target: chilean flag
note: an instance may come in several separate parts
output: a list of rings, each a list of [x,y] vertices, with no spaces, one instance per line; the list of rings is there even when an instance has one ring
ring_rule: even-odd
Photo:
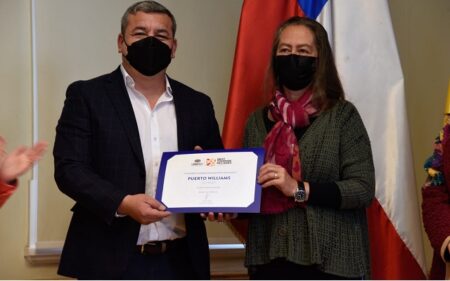
[[[244,0],[242,8],[231,82],[223,131],[223,140],[226,148],[240,148],[246,120],[250,113],[268,101],[264,97],[264,80],[270,57],[270,51],[274,33],[281,22],[294,15],[306,16],[318,20],[327,30],[334,53],[337,66],[347,99],[354,103],[362,117],[371,139],[376,173],[376,198],[367,212],[371,247],[372,279],[426,279],[426,273],[419,207],[414,178],[412,157],[404,93],[403,76],[391,22],[387,0]],[[232,228],[245,240],[246,226],[242,221],[232,222]]]

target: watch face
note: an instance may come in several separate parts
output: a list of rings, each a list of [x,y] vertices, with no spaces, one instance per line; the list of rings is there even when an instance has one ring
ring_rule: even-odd
[[[305,195],[306,195],[304,190],[298,190],[294,195],[294,200],[297,202],[304,202],[305,200]]]

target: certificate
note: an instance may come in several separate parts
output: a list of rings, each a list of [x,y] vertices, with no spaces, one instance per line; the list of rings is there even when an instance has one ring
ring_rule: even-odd
[[[261,186],[257,182],[257,174],[261,165],[263,164],[264,152],[263,148],[250,148],[251,149],[171,152],[164,152],[162,156],[155,198],[164,204],[169,211],[176,213],[210,212],[243,213],[260,213]]]

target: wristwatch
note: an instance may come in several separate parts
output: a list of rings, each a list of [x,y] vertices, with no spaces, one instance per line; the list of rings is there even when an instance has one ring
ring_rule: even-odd
[[[300,181],[301,182],[298,182],[297,190],[294,193],[294,198],[295,202],[299,202],[301,203],[306,201],[306,193],[304,183]]]

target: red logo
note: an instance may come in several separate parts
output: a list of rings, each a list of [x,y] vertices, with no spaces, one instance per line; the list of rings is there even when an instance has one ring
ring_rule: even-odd
[[[206,165],[209,166],[215,166],[216,164],[216,159],[214,158],[207,158],[206,161]]]

